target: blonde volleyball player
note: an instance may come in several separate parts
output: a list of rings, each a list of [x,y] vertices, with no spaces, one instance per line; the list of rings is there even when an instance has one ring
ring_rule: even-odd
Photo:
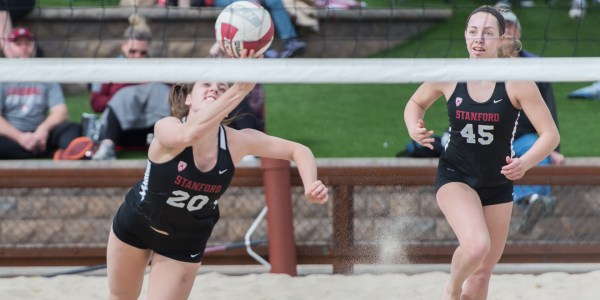
[[[169,299],[188,299],[208,240],[219,215],[218,199],[227,189],[233,177],[236,164],[246,155],[291,160],[295,161],[305,188],[305,195],[310,202],[322,204],[328,200],[328,189],[317,177],[316,162],[310,149],[300,144],[268,135],[252,129],[236,130],[220,124],[254,87],[255,83],[236,83],[229,87],[227,83],[215,82],[197,82],[193,84],[174,84],[169,97],[172,116],[159,120],[155,126],[155,137],[149,148],[145,177],[130,189],[116,215],[109,236],[107,251],[107,264],[110,299],[138,299],[141,292],[146,267],[152,257],[146,300]],[[243,58],[254,56],[253,51],[244,53]]]
[[[548,156],[559,143],[559,134],[551,115],[534,81],[470,81],[466,82],[425,82],[416,91],[406,105],[404,115],[407,128],[412,139],[424,146],[432,148],[432,131],[427,129],[423,120],[426,111],[441,95],[446,99],[450,126],[450,138],[440,158],[436,178],[436,196],[438,205],[458,238],[459,245],[453,255],[449,282],[445,288],[443,299],[486,299],[492,270],[502,255],[507,238],[513,203],[512,199],[513,181],[523,177],[526,171]],[[498,10],[490,6],[483,6],[476,9],[469,15],[465,32],[466,46],[471,59],[497,58],[504,38],[505,20]],[[528,152],[519,158],[514,157],[511,147],[516,125],[521,111],[525,112],[539,134],[539,138]]]

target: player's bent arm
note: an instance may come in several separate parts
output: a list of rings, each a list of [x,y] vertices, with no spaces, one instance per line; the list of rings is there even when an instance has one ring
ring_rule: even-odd
[[[553,151],[557,147],[560,142],[560,137],[558,129],[551,114],[536,85],[533,81],[514,81],[506,83],[508,88],[516,92],[516,99],[538,133],[539,138],[530,149],[520,159],[528,169],[536,165]]]
[[[434,102],[442,96],[447,85],[447,83],[431,82],[425,82],[417,89],[406,104],[404,112],[404,118],[406,126],[410,134],[412,132],[412,128],[416,126],[418,120],[424,118],[425,112]]]
[[[267,135],[265,133],[251,129],[238,130],[227,128],[228,141],[230,152],[235,163],[239,161],[244,155],[253,155],[268,158],[283,159],[295,162],[302,180],[305,192],[305,195],[310,202],[321,204],[327,203],[328,198],[328,189],[321,181],[317,179],[317,167],[316,162],[311,150],[307,147],[301,144],[291,141]]]
[[[313,182],[317,180],[317,172],[316,161],[312,152],[309,148],[299,143],[268,135],[262,132],[252,129],[235,130],[227,127],[228,140],[234,163],[238,162],[246,155],[278,159],[282,159],[295,162],[306,190]]]

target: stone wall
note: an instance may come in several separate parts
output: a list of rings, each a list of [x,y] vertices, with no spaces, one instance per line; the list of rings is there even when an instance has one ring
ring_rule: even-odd
[[[128,25],[127,19],[130,14],[136,13],[147,17],[153,33],[154,41],[151,53],[156,57],[205,57],[214,41],[214,22],[221,9],[211,7],[186,9],[154,7],[148,8],[117,7],[97,8],[66,7],[62,8],[46,8],[34,10],[22,24],[32,29],[47,57],[112,57],[118,55],[123,33]],[[363,57],[395,46],[423,32],[432,26],[448,19],[452,13],[450,9],[380,9],[334,10],[323,9],[319,11],[320,31],[311,33],[300,30],[309,45],[304,57]],[[280,47],[280,41],[276,38],[274,44],[276,48]]]
[[[6,188],[0,190],[0,246],[17,246],[34,247],[42,245],[63,246],[105,246],[113,214],[122,201],[127,189],[121,188],[40,188],[34,189]],[[454,241],[454,235],[437,206],[431,186],[366,186],[354,188],[355,239],[357,243],[378,244],[392,241],[404,243],[445,243]],[[542,218],[530,235],[521,235],[515,230],[522,216],[522,209],[515,206],[509,240],[515,242],[559,241],[569,243],[600,241],[600,234],[597,230],[600,226],[600,198],[598,194],[600,187],[590,186],[555,187],[555,195],[559,201],[553,215]],[[246,232],[265,204],[262,187],[231,187],[219,202],[222,217],[214,231],[210,244],[218,244],[242,241]],[[301,187],[293,187],[294,220],[296,240],[300,244],[325,244],[332,242],[332,205],[321,206],[309,204],[304,198]],[[266,220],[263,220],[253,236],[253,240],[267,238]]]

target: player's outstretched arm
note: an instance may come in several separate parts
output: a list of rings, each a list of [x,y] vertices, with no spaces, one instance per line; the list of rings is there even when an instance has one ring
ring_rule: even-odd
[[[310,202],[322,204],[327,203],[328,197],[328,189],[321,181],[317,179],[317,168],[316,161],[312,152],[309,148],[299,143],[268,135],[262,132],[251,129],[236,130],[228,128],[228,139],[230,146],[230,151],[235,162],[241,161],[242,156],[251,155],[268,158],[281,159],[295,162],[302,180],[305,191],[305,195]]]

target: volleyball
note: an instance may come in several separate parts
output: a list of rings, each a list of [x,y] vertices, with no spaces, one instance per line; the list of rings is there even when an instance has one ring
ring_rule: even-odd
[[[218,16],[215,23],[215,31],[216,39],[220,46],[229,56],[236,57],[240,57],[244,49],[255,50],[256,56],[260,55],[266,51],[272,43],[274,35],[274,25],[268,11],[258,4],[247,1],[237,1],[225,7]]]

